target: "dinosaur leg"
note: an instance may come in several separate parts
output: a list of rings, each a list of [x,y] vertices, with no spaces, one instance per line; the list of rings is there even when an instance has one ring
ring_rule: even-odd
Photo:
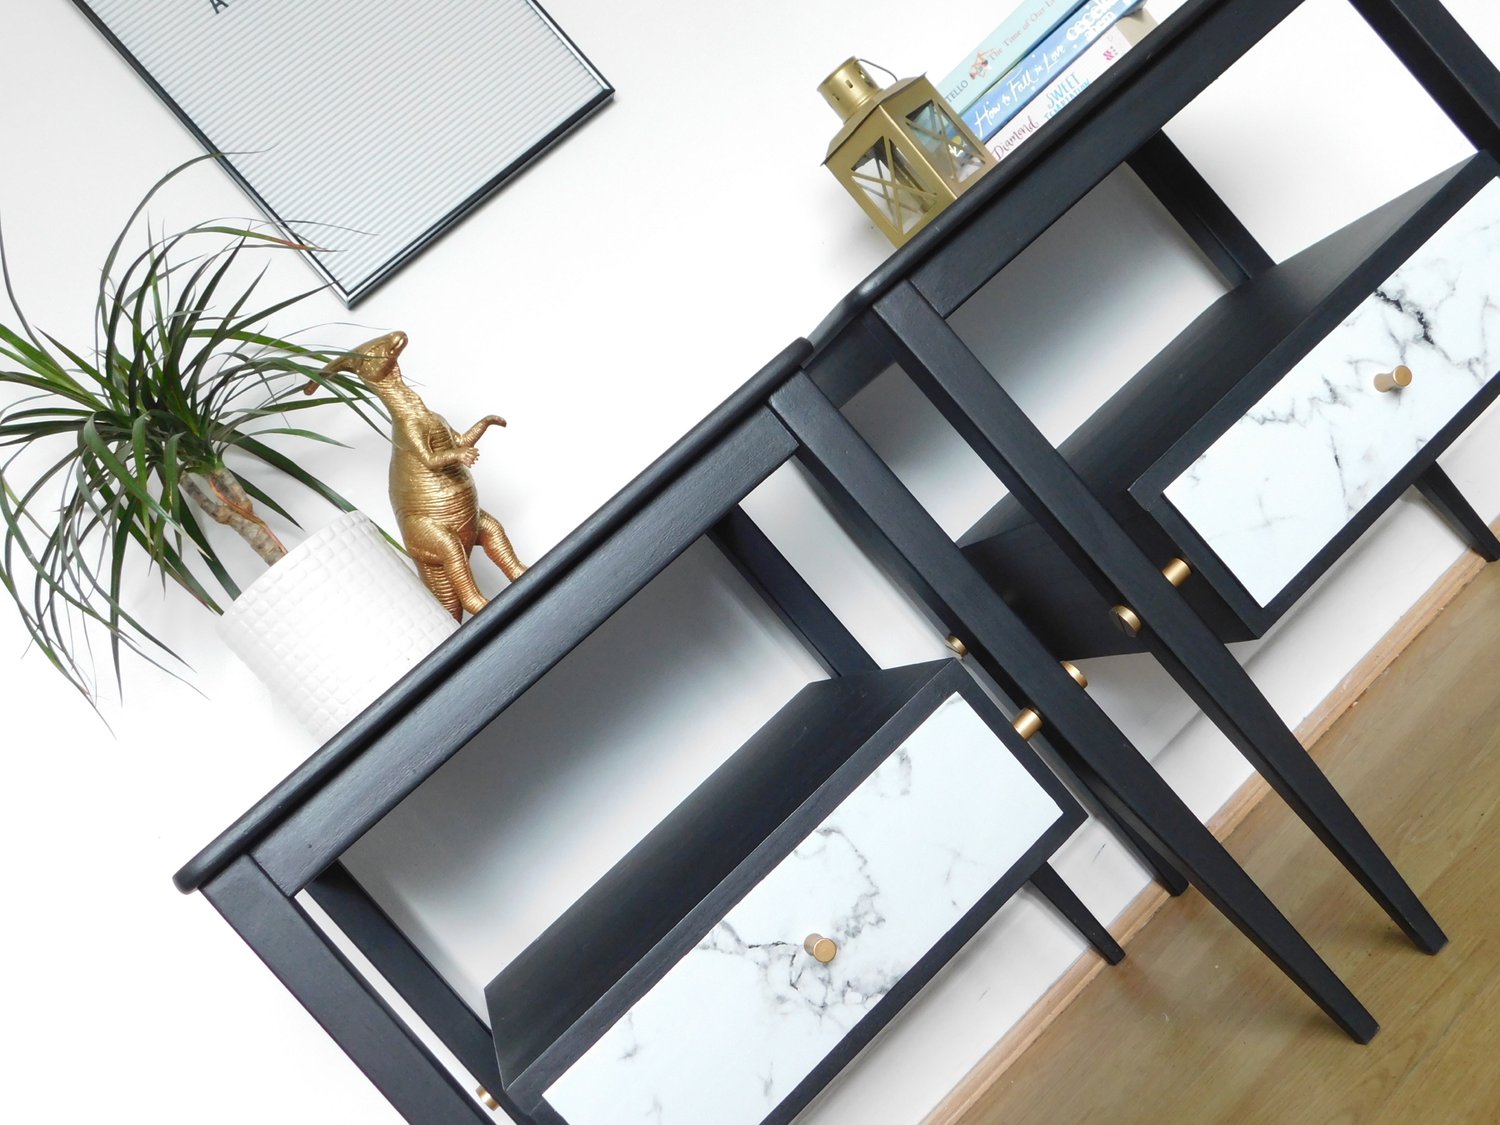
[[[498,520],[482,510],[479,515],[479,534],[481,544],[486,553],[511,581],[516,580],[527,568],[518,558],[503,527]]]
[[[404,529],[409,552],[422,569],[424,581],[430,568],[438,569],[457,603],[471,614],[479,613],[488,603],[475,582],[469,563],[468,550],[460,536],[433,521],[424,519]],[[445,605],[450,605],[438,587],[429,581],[428,585]]]
[[[443,567],[435,563],[418,563],[420,576],[423,583],[445,609],[458,621],[462,621],[462,604],[457,592]]]

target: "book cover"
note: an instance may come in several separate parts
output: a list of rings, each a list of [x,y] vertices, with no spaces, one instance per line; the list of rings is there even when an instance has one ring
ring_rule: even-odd
[[[1122,17],[1140,7],[1144,0],[1088,0],[1023,60],[996,83],[988,93],[963,114],[964,121],[981,139],[987,141],[1039,93],[1066,70],[1073,62]]]
[[[1025,0],[944,79],[934,83],[955,113],[961,114],[989,90],[992,85],[1083,4],[1085,0]]]
[[[1121,19],[1083,53],[1071,67],[1044,89],[1009,122],[988,141],[988,147],[998,160],[1003,160],[1034,134],[1044,124],[1068,105],[1121,58],[1155,26],[1155,21],[1143,9]]]

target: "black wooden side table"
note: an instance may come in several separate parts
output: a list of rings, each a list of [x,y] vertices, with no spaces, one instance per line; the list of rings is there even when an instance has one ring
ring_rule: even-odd
[[[922,600],[942,629],[973,639],[973,658],[1010,697],[1040,712],[1050,744],[1078,763],[1091,791],[1107,800],[1163,873],[1182,872],[1352,1037],[1364,1042],[1378,1030],[1373,1018],[1049,652],[1038,643],[801,370],[811,348],[799,341],[755,378],[183,868],[175,883],[207,898],[409,1121],[427,1123],[487,1120],[487,1110],[446,1070],[295,899],[306,891],[474,1077],[517,1121],[533,1121],[503,1094],[491,1032],[340,864],[342,853],[701,535],[714,535],[831,669],[867,668],[868,657],[737,509],[744,496],[789,458],[799,458],[861,520],[862,538]],[[1086,933],[1097,925],[1053,880],[1041,888]]]
[[[1438,924],[1213,630],[1185,600],[1159,560],[1150,559],[1061,454],[1016,405],[997,377],[969,350],[945,319],[1111,172],[1127,163],[1136,168],[1226,276],[1254,273],[1266,257],[1160,131],[1172,117],[1299,6],[1300,0],[1189,0],[1025,146],[952,206],[845,299],[816,330],[808,374],[834,405],[841,405],[893,363],[900,367],[966,441],[1105,604],[1125,606],[1145,625],[1140,641],[1421,950],[1436,953],[1447,941]],[[1357,6],[1478,147],[1500,150],[1500,76],[1437,0],[1358,0]],[[1449,491],[1441,494],[1452,509],[1462,502]]]
[[[796,458],[820,484],[859,542],[928,611],[935,628],[968,648],[967,665],[1016,711],[1026,707],[1086,798],[1104,810],[1165,886],[1179,892],[1191,881],[1351,1037],[1368,1041],[1376,1022],[1092,700],[1016,613],[850,425],[839,408],[893,361],[900,364],[1107,603],[1129,606],[1144,623],[1143,643],[1423,950],[1435,951],[1446,941],[1441,930],[1211,628],[951,329],[945,318],[1115,168],[1130,163],[1226,276],[1248,278],[1267,268],[1268,258],[1160,132],[1174,114],[1298,6],[1299,0],[1190,0],[1008,161],[930,224],[833,312],[808,342],[794,344],[178,873],[177,886],[204,894],[409,1121],[428,1123],[488,1120],[488,1114],[294,899],[305,890],[473,1076],[517,1121],[535,1121],[505,1095],[491,1032],[340,864],[348,848],[700,536],[710,536],[834,674],[869,671],[869,657],[738,507],[745,495],[779,466]],[[1500,154],[1500,77],[1436,0],[1351,0],[1481,150]],[[1107,936],[1041,867],[1033,878],[1072,921],[1107,949]],[[1477,536],[1461,500],[1434,474],[1422,485]]]

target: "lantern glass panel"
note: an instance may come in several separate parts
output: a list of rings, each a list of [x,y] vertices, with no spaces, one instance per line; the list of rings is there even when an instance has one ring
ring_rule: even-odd
[[[921,147],[934,168],[951,183],[961,184],[985,169],[985,162],[950,114],[933,102],[929,101],[906,115],[909,133]]]
[[[885,137],[881,137],[872,147],[854,162],[851,179],[861,187],[895,230],[903,234],[912,230],[939,201],[937,195],[922,188],[918,177],[907,158]]]

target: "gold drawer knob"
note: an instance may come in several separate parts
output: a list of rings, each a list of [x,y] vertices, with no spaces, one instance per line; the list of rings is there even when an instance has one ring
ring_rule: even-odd
[[[816,933],[812,933],[805,938],[803,944],[805,951],[821,964],[827,964],[833,961],[838,951],[838,946],[833,940]]]
[[[961,639],[954,635],[950,635],[945,640],[945,645],[961,659],[968,655],[969,651],[968,647]]]
[[[1129,606],[1118,605],[1112,608],[1111,613],[1117,626],[1126,636],[1135,637],[1140,634],[1144,626],[1142,620]],[[1180,588],[1192,574],[1191,566],[1182,558],[1173,558],[1162,570],[1162,574],[1172,586]]]
[[[1043,729],[1044,722],[1040,713],[1033,708],[1027,707],[1018,713],[1013,722],[1013,729],[1024,741],[1028,741]],[[1060,662],[1062,667],[1080,688],[1088,688],[1088,680],[1082,670],[1067,660]]]
[[[1089,682],[1084,672],[1071,662],[1065,660],[1061,662],[1061,666],[1078,685],[1081,688],[1087,689]]]
[[[1013,728],[1023,740],[1028,741],[1040,731],[1044,724],[1041,716],[1036,710],[1028,707],[1020,712],[1013,722]]]
[[[1111,613],[1116,625],[1122,633],[1129,637],[1137,637],[1142,631],[1144,626],[1142,621],[1134,611],[1125,605],[1118,605],[1112,608]]]
[[[1410,367],[1403,365],[1395,367],[1393,371],[1376,375],[1373,381],[1375,388],[1382,393],[1393,391],[1410,386],[1414,378]]]

